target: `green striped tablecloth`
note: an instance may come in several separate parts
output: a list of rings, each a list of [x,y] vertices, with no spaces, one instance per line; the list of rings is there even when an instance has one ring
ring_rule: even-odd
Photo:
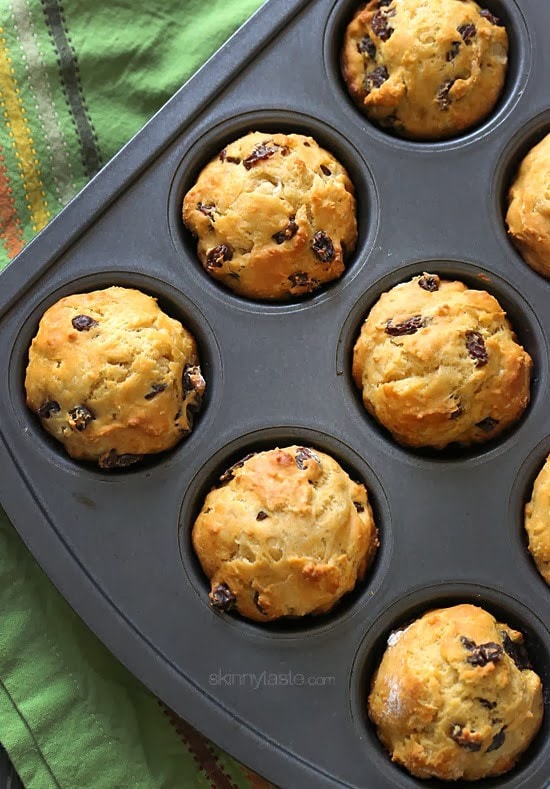
[[[20,250],[143,124],[226,38],[261,4],[261,0],[162,0],[144,5],[128,0],[15,0],[0,0],[0,269],[6,266]],[[0,509],[0,737],[27,789],[104,789],[171,789],[193,787],[268,787],[267,783],[226,755],[165,708],[113,658],[55,591],[24,547],[4,513]]]

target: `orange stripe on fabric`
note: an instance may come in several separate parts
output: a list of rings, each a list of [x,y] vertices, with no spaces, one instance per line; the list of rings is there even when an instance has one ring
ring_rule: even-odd
[[[13,258],[20,252],[24,245],[22,227],[16,210],[8,175],[0,148],[0,236],[9,257]]]
[[[37,232],[45,226],[50,216],[39,165],[21,97],[20,91],[14,76],[14,72],[2,28],[0,28],[0,99],[10,136],[15,152],[31,219],[33,232]]]

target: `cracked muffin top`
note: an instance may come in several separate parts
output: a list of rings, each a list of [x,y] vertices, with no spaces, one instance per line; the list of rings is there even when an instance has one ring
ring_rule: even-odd
[[[509,202],[506,220],[510,237],[527,264],[541,275],[550,278],[550,133],[530,150],[523,160],[510,188],[508,198]]]
[[[212,606],[221,611],[235,610],[249,619],[266,622],[282,617],[325,613],[363,577],[378,547],[377,531],[364,485],[354,482],[332,457],[306,447],[290,446],[248,455],[221,475],[219,485],[208,494],[192,529],[193,546],[211,586],[210,599]]]
[[[521,633],[498,621],[482,608],[467,603],[428,612],[407,627],[390,634],[387,648],[373,679],[368,704],[369,715],[377,729],[378,735],[394,761],[404,766],[416,777],[449,780],[474,780],[502,774],[511,769],[536,735],[543,719],[543,694],[541,679],[531,668]]]
[[[192,410],[198,409],[206,386],[199,367],[196,345],[192,335],[177,321],[163,313],[155,299],[136,290],[120,287],[63,297],[44,313],[30,348],[25,383],[28,407],[37,414],[46,430],[62,443],[72,458],[96,462],[103,469],[127,467],[148,455],[172,448],[192,427]]]
[[[491,112],[501,93],[506,76],[508,40],[506,31],[497,17],[471,0],[372,0],[357,11],[346,31],[341,60],[342,73],[350,93],[359,108],[373,121],[404,137],[422,140],[437,140],[458,134],[478,123]]]
[[[486,441],[500,434],[521,416],[530,399],[531,358],[519,344],[502,308],[496,299],[485,291],[470,289],[462,282],[441,280],[436,274],[424,274],[396,286],[379,298],[364,323],[353,354],[353,378],[362,395],[365,408],[382,423],[400,443],[411,446],[442,448],[451,443],[472,444]]]
[[[258,299],[279,300],[308,294],[343,274],[345,257],[355,248],[357,235],[356,210],[353,185],[344,167],[312,138],[297,134],[270,134],[252,132],[230,144],[202,170],[195,185],[185,196],[183,204],[183,221],[197,239],[197,252],[202,265],[210,275],[241,296]]]

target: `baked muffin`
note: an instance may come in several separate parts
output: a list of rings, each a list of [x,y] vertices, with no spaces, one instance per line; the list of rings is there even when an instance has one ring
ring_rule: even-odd
[[[39,416],[45,429],[63,444],[69,455],[76,459],[96,462],[103,469],[126,467],[148,455],[172,448],[192,427],[192,410],[198,409],[206,385],[200,371],[195,341],[181,323],[163,314],[155,299],[136,290],[120,287],[111,287],[103,290],[67,296],[50,307],[43,316],[30,348],[25,383],[28,407]]]
[[[454,441],[465,445],[487,441],[500,434],[521,416],[529,401],[531,358],[518,343],[504,312],[496,299],[485,291],[470,289],[460,281],[446,281],[433,274],[424,274],[395,287],[381,296],[368,315],[354,349],[352,370],[355,383],[361,391],[365,408],[387,428],[398,442],[409,446],[442,448]]]
[[[458,134],[478,123],[490,113],[500,96],[506,76],[508,42],[506,30],[495,16],[471,0],[372,0],[358,10],[346,30],[341,63],[343,76],[352,97],[362,111],[373,121],[411,139],[437,140]]]
[[[539,571],[548,584],[550,584],[550,456],[548,456],[534,483],[531,500],[525,506],[525,527],[528,538],[528,546]]]
[[[344,167],[312,138],[297,134],[271,134],[253,132],[231,143],[203,169],[195,185],[185,196],[183,206],[184,223],[198,239],[197,251],[202,265],[210,275],[240,295],[249,298],[276,300],[308,294],[343,274],[345,256],[354,249],[357,237],[356,210],[353,185]]]
[[[543,712],[542,684],[538,675],[531,669],[521,634],[500,622],[480,607],[463,604],[428,612],[405,629],[391,634],[382,660],[374,676],[368,703],[369,715],[377,728],[378,736],[394,761],[402,765],[416,777],[449,780],[474,780],[502,774],[510,770],[534,738],[542,722]]]
[[[536,271],[546,277],[550,277],[550,133],[529,152],[522,162],[509,192],[509,203],[506,220],[511,239],[526,262]]]
[[[265,622],[282,617],[325,613],[362,578],[376,551],[378,544],[377,532],[365,487],[352,481],[335,460],[326,454],[305,447],[291,446],[249,455],[226,471],[220,478],[220,485],[208,494],[192,531],[193,546],[211,585],[210,600],[213,607],[223,611],[233,608],[249,619]]]

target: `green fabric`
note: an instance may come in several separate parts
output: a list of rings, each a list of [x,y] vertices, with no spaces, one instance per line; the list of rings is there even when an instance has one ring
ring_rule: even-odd
[[[207,58],[260,5],[262,0],[161,0],[151,7],[122,0],[29,0],[0,0],[0,269],[4,267],[22,248]],[[0,737],[27,789],[86,789],[206,787],[264,787],[268,785],[168,712],[101,644],[54,589],[22,543],[4,513],[0,509]]]

